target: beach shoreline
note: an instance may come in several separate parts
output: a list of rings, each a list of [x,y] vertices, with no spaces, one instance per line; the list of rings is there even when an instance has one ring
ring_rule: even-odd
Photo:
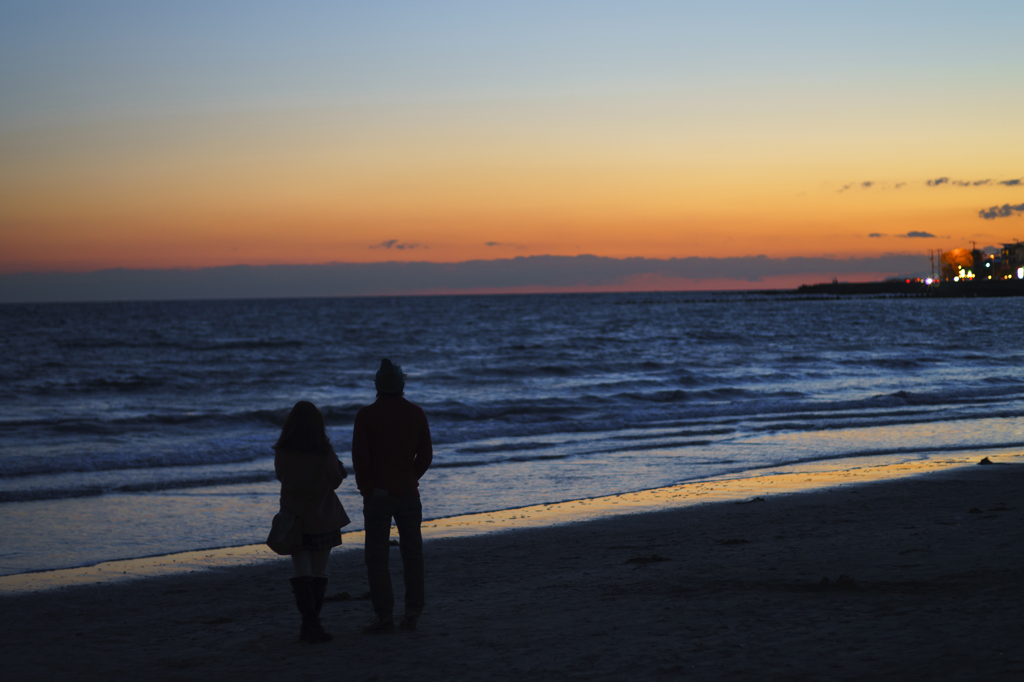
[[[102,585],[80,585],[0,597],[5,614],[0,638],[7,679],[108,679],[140,674],[157,679],[202,679],[218,677],[286,678],[335,675],[358,680],[621,679],[1019,679],[1024,672],[1024,626],[1019,616],[1024,597],[1024,465],[959,466],[927,474],[805,492],[610,516],[578,522],[427,541],[428,605],[417,632],[373,637],[359,633],[370,613],[360,552],[346,551],[333,555],[324,623],[337,637],[330,643],[314,646],[297,643],[298,619],[288,589],[289,563],[286,559]]]
[[[768,469],[756,474],[724,475],[657,488],[592,498],[578,499],[426,520],[423,526],[424,541],[455,537],[465,537],[503,531],[582,522],[630,513],[657,511],[715,502],[739,501],[760,496],[795,493],[882,480],[891,480],[975,464],[979,461],[978,453],[952,455],[945,454],[916,461],[887,464],[869,464],[838,470],[806,471],[807,465],[789,465]],[[274,561],[279,557],[261,543],[248,545],[201,549],[136,558],[105,561],[74,568],[35,571],[0,576],[0,595],[53,589],[75,585],[96,585]],[[344,544],[333,552],[362,551],[363,531],[343,533]],[[1000,452],[991,460],[1001,463],[1024,462],[1024,453]]]

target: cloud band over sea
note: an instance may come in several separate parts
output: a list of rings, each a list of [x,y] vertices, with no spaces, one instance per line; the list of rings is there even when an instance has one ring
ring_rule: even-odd
[[[927,275],[928,262],[925,256],[891,254],[877,257],[840,259],[807,257],[773,258],[762,256],[719,258],[613,258],[588,255],[570,256],[536,256],[451,263],[415,262],[335,263],[312,265],[239,265],[193,269],[130,270],[112,269],[81,273],[50,272],[0,274],[0,302],[155,300],[483,293],[535,291],[738,289],[778,288],[816,282],[833,277],[896,276]]]

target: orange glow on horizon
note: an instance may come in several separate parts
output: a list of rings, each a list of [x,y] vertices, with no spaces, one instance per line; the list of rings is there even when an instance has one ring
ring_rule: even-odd
[[[863,211],[827,218],[793,207],[788,216],[741,214],[731,216],[683,215],[676,218],[621,215],[558,215],[498,213],[492,215],[404,216],[365,218],[311,216],[301,211],[228,216],[145,214],[43,221],[38,219],[10,222],[1,239],[0,270],[7,272],[59,270],[82,271],[110,268],[193,268],[241,264],[296,264],[403,261],[454,262],[537,255],[592,255],[619,258],[635,257],[658,258],[765,256],[780,258],[797,256],[847,258],[897,253],[924,254],[930,249],[948,250],[975,240],[981,246],[1013,240],[1000,226],[963,216],[968,210],[923,210],[907,214]],[[925,239],[900,236],[914,231],[937,235]]]
[[[1013,240],[1014,219],[980,220],[978,209],[1024,200],[1024,189],[993,184],[968,188],[926,185],[939,165],[927,134],[894,137],[892,131],[868,129],[839,138],[815,119],[715,120],[705,115],[682,127],[669,115],[614,110],[580,120],[575,108],[561,102],[538,114],[521,104],[509,111],[491,106],[456,111],[442,106],[413,116],[344,110],[49,126],[0,135],[0,145],[8,152],[0,163],[0,272],[91,270],[109,268],[195,268],[224,265],[402,261],[454,262],[535,255],[594,255],[612,257],[828,256],[842,258],[946,250],[976,240],[980,246]],[[964,178],[1010,178],[1021,171],[1010,152],[958,164]],[[957,148],[985,140],[982,130],[964,138]],[[913,231],[935,235],[927,239],[900,237]],[[632,124],[619,118],[628,114],[640,117]]]

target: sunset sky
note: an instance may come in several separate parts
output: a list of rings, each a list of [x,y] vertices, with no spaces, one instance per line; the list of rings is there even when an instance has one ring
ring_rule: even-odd
[[[667,258],[744,256],[862,258],[1024,240],[1024,42],[1018,38],[1024,3],[1012,2],[365,2],[34,2],[0,3],[0,273],[399,261],[455,262],[541,255]]]

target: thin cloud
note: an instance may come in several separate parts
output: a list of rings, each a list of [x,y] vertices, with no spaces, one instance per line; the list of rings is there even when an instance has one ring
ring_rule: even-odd
[[[948,176],[941,176],[925,180],[924,185],[931,187],[949,186],[958,187],[976,187],[996,185],[996,184],[1011,187],[1024,186],[1024,178],[1017,178],[1005,180],[994,180],[990,178],[974,180],[953,179]],[[909,183],[904,181],[896,182],[891,184],[884,182],[868,181],[846,183],[836,191],[840,193],[856,188],[865,189],[885,189],[891,186],[894,189],[900,189]]]
[[[483,244],[488,247],[505,248],[523,249],[527,248],[525,245],[516,243],[501,242],[495,241],[488,241]]]
[[[903,238],[936,238],[936,235],[923,231],[910,231],[905,234],[896,235]]]
[[[983,209],[978,212],[979,217],[988,220],[1005,217],[1010,217],[1016,214],[1024,213],[1024,203],[1015,205],[1005,204],[1001,206],[993,206],[987,209]]]
[[[868,234],[869,239],[870,238],[877,238],[886,237],[887,235],[883,233],[872,233]]]
[[[1007,186],[1019,186],[1024,185],[1024,178],[995,181],[991,179],[969,180],[954,180],[944,176],[937,178],[926,180],[925,185],[934,187],[946,184],[959,187],[971,187],[988,186],[993,184],[997,184]]]
[[[853,189],[860,189],[865,190],[872,189],[876,190],[899,189],[906,185],[906,182],[900,182],[892,183],[869,180],[848,183],[840,187],[836,192],[841,193]]]
[[[401,243],[396,239],[390,239],[392,240],[387,240],[375,245],[372,245],[368,248],[375,249],[383,248],[387,249],[408,250],[420,248],[426,248],[417,243]]]
[[[868,189],[877,184],[873,181],[861,181],[863,182],[849,183],[841,187],[837,192],[841,193],[854,188],[857,187],[864,189]]]
[[[850,258],[803,257],[777,258],[758,256],[715,258],[690,257],[661,259],[596,257],[591,255],[569,256],[536,256],[444,263],[405,261],[311,265],[227,266],[187,270],[109,270],[86,273],[0,273],[0,302],[111,300],[146,300],[391,295],[425,292],[457,293],[484,289],[496,290],[520,287],[619,287],[646,276],[673,279],[692,283],[700,280],[729,281],[751,285],[772,277],[802,275],[819,278],[823,272],[836,277],[848,273],[875,273],[880,277],[898,273],[928,273],[928,260],[919,254],[888,254],[876,257]]]

